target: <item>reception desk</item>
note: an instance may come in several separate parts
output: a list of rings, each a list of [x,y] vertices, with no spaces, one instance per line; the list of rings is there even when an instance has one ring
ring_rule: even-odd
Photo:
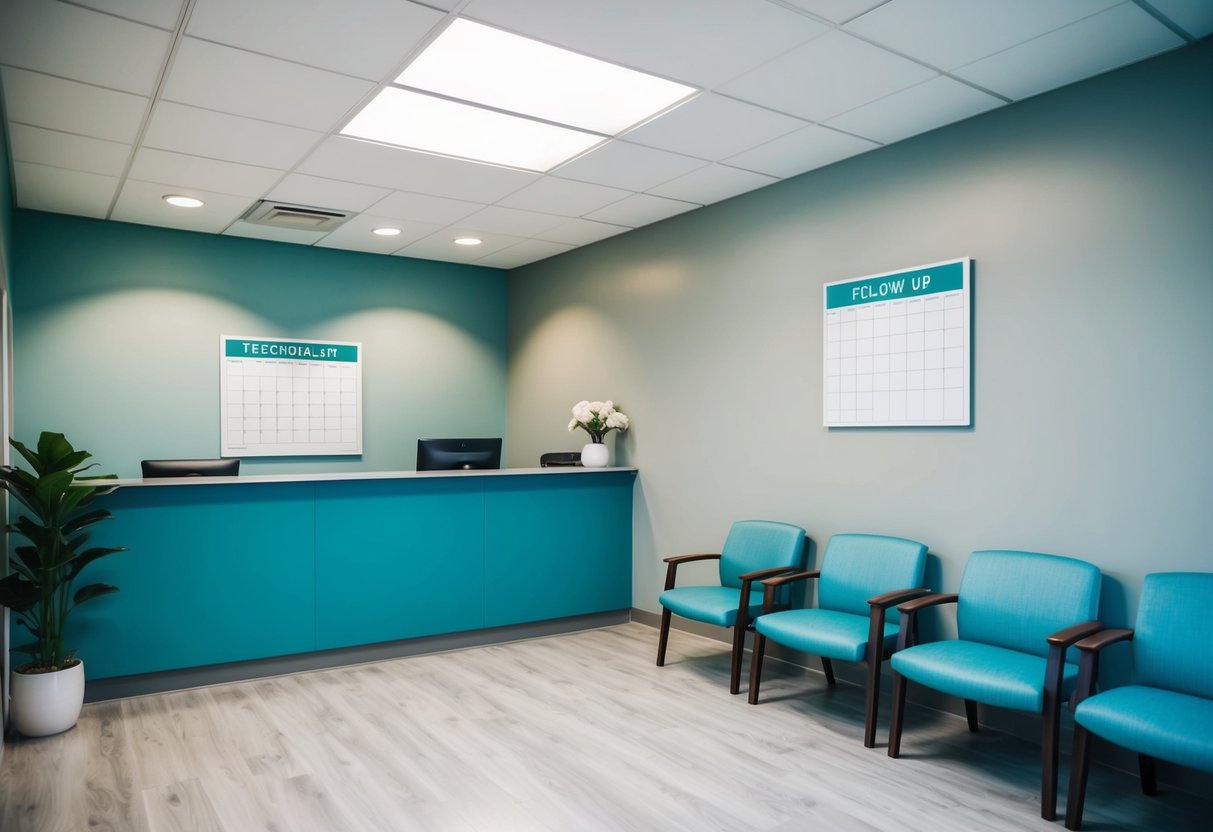
[[[634,469],[550,468],[471,472],[387,472],[301,476],[290,475],[118,481],[119,489],[98,501],[115,519],[96,527],[95,545],[124,545],[130,550],[93,563],[80,582],[114,583],[121,591],[78,608],[69,626],[69,645],[78,646],[90,681],[308,653],[628,609],[631,604],[631,524]]]

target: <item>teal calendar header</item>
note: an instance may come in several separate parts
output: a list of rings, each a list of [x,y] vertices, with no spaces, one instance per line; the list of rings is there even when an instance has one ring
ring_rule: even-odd
[[[261,358],[311,361],[358,362],[358,345],[354,344],[298,341],[227,338],[225,342],[225,356],[236,358]]]
[[[826,285],[826,308],[830,309],[882,301],[893,300],[964,289],[967,258],[899,272],[894,272]]]

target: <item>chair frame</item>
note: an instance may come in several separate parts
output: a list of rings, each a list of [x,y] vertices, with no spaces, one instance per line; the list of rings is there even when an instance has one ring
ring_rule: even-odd
[[[1103,629],[1102,623],[1091,619],[1062,629],[1046,637],[1049,648],[1046,664],[1042,718],[1041,818],[1051,821],[1056,819],[1060,709],[1066,650],[1081,640]],[[917,640],[917,614],[925,608],[959,602],[959,593],[932,593],[898,606],[901,616],[897,650],[912,646]],[[908,680],[894,670],[894,685],[888,756],[895,758],[899,756]],[[977,733],[979,727],[976,700],[964,699],[969,732]]]
[[[925,595],[931,590],[918,587],[893,590],[868,599],[870,624],[865,660],[867,665],[864,746],[870,748],[875,747],[875,739],[882,661],[892,655],[896,648],[885,650],[877,647],[883,645],[885,620],[888,608]],[[774,592],[780,587],[793,582],[820,578],[821,569],[798,572],[764,581],[764,615],[774,611]],[[751,663],[751,673],[748,700],[750,704],[758,704],[761,674],[767,638],[756,630]],[[828,685],[833,688],[836,684],[831,658],[819,656]]]
[[[1130,640],[1134,637],[1134,629],[1115,628],[1104,630],[1079,641],[1074,646],[1081,652],[1079,676],[1075,692],[1070,701],[1071,713],[1084,700],[1094,694],[1098,679],[1100,651],[1113,644]],[[1070,782],[1066,808],[1065,825],[1068,830],[1079,830],[1081,826],[1090,761],[1091,732],[1076,722],[1074,727]],[[1157,793],[1157,784],[1154,758],[1139,752],[1138,757],[1141,787],[1144,794],[1151,796]]]
[[[768,569],[756,570],[740,575],[741,587],[738,614],[734,627],[730,672],[730,694],[738,694],[740,690],[741,665],[744,653],[745,632],[751,627],[748,611],[752,583],[791,571],[789,567],[773,567]],[[664,589],[669,590],[675,587],[677,569],[679,565],[690,562],[708,560],[720,560],[722,555],[718,553],[701,553],[672,556],[662,560],[668,565]],[[656,666],[664,666],[672,613],[663,605]]]

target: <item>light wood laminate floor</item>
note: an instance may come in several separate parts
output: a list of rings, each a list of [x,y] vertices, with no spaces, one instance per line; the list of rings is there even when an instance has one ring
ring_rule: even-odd
[[[77,728],[57,737],[9,743],[0,774],[0,829],[9,832],[65,830],[336,832],[347,830],[431,830],[459,832],[634,830],[931,830],[1061,830],[1038,817],[1038,748],[994,730],[970,736],[962,719],[918,709],[909,712],[902,760],[888,759],[884,748],[887,702],[876,750],[861,746],[863,690],[843,684],[831,692],[819,674],[780,673],[773,662],[758,707],[727,693],[727,648],[715,641],[673,632],[667,668],[654,667],[656,630],[634,623],[594,631],[86,706]],[[1143,797],[1131,776],[1097,766],[1092,775],[1087,816],[1090,831],[1208,829],[1213,803],[1164,787],[1157,798]]]

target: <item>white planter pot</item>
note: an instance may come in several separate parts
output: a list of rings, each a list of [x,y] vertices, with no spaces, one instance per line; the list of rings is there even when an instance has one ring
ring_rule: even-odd
[[[85,681],[83,661],[79,661],[76,665],[56,672],[28,674],[14,671],[11,675],[11,716],[14,727],[23,735],[30,737],[46,736],[63,732],[77,724],[83,702]]]
[[[607,446],[601,443],[589,443],[584,446],[581,452],[581,462],[584,467],[606,467],[609,462],[609,452]]]

